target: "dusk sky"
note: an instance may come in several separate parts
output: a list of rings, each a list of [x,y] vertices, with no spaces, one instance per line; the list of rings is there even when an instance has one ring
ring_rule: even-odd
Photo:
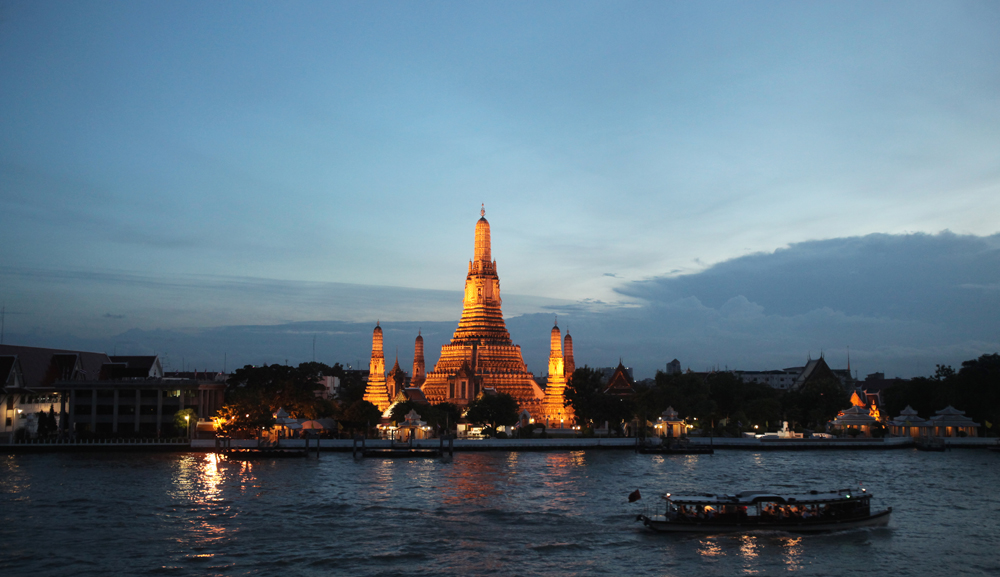
[[[0,286],[6,343],[167,355],[174,365],[215,370],[244,363],[310,361],[314,334],[324,362],[366,362],[371,329],[379,319],[386,328],[386,353],[408,368],[417,327],[427,326],[429,365],[461,314],[461,294],[481,203],[486,206],[510,330],[534,373],[543,374],[553,313],[574,334],[578,365],[614,366],[620,357],[644,378],[675,357],[695,371],[714,366],[760,370],[799,365],[823,351],[834,368],[845,368],[848,346],[853,370],[909,377],[1000,350],[1000,8],[998,2],[37,2],[0,0]]]

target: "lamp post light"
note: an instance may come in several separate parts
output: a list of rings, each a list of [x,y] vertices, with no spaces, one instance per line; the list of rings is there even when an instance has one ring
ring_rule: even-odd
[[[190,415],[185,415],[186,427],[187,434],[189,439],[191,438],[190,425]]]

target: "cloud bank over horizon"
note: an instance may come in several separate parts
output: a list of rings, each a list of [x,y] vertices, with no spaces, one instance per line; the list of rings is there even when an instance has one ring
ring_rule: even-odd
[[[578,365],[611,366],[621,358],[641,378],[651,376],[674,357],[693,370],[716,368],[759,370],[801,365],[808,357],[823,354],[834,368],[846,368],[849,346],[851,365],[861,375],[878,371],[900,378],[933,374],[935,364],[957,364],[1000,348],[1000,237],[943,234],[872,235],[796,243],[770,253],[758,253],[724,261],[695,274],[662,277],[620,284],[617,290],[628,304],[561,301],[503,294],[508,327],[534,374],[544,374],[548,352],[548,331],[557,313],[560,327],[573,333]],[[90,314],[122,329],[101,334],[64,330],[74,312],[63,308],[50,319],[25,323],[26,315],[7,317],[7,341],[30,345],[166,355],[170,366],[221,370],[224,357],[229,369],[244,364],[311,361],[313,336],[317,343],[317,361],[367,365],[374,318],[382,320],[388,358],[398,353],[404,371],[411,367],[414,336],[422,330],[428,363],[435,363],[441,345],[448,341],[460,315],[461,292],[320,283],[302,284],[258,280],[247,284],[219,278],[183,279],[171,283],[131,277],[127,285],[147,283],[149,290],[128,307],[108,308],[121,299],[114,288],[125,276],[88,276],[92,294],[109,300],[89,302]],[[53,305],[59,302],[59,275],[3,270],[0,276],[9,287],[13,278],[26,291],[37,281],[48,288]],[[240,308],[253,306],[242,314],[275,321],[205,323],[213,319],[238,319]],[[83,277],[62,277],[64,293]],[[174,316],[157,325],[154,317],[165,310]]]

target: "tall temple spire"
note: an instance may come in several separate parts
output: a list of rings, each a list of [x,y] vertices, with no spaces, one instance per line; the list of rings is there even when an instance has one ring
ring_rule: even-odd
[[[481,211],[481,217],[477,223],[475,231],[474,263],[489,263],[491,260],[491,250],[490,227],[489,223],[485,218],[485,211],[483,207]]]
[[[427,375],[422,389],[431,403],[446,401],[465,407],[486,387],[512,395],[518,402],[521,408],[536,409],[544,395],[524,363],[519,346],[512,342],[503,318],[496,262],[492,259],[490,241],[490,224],[485,218],[485,208],[483,204],[475,229],[474,257],[469,263],[464,292],[462,315],[450,343],[442,346],[441,354],[435,366]]]
[[[476,342],[480,344],[487,341],[499,344],[512,344],[502,316],[499,282],[495,261],[491,261],[490,226],[485,217],[481,217],[476,224],[475,234],[474,258],[470,263],[466,281],[462,316],[452,342]]]

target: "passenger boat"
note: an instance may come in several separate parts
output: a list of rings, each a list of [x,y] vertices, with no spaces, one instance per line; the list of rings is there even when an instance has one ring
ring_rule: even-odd
[[[688,532],[717,533],[768,530],[809,533],[888,525],[892,508],[873,513],[871,509],[871,496],[864,490],[841,489],[824,492],[814,491],[805,494],[783,495],[760,491],[747,491],[735,494],[673,496],[669,493],[664,496],[665,510],[663,514],[639,514],[636,518],[648,528],[658,532]]]

